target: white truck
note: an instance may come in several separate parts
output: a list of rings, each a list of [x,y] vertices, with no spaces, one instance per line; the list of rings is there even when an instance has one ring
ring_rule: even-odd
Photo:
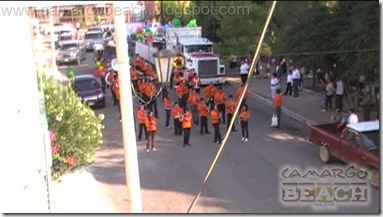
[[[184,65],[187,70],[193,69],[197,73],[201,80],[201,85],[207,85],[211,83],[216,84],[221,84],[225,83],[225,66],[220,63],[220,59],[213,51],[213,42],[201,36],[201,27],[181,27],[179,28],[172,28],[167,30],[165,35],[164,42],[154,40],[151,45],[145,44],[147,43],[137,41],[135,44],[135,53],[149,62],[154,64],[153,54],[161,49],[167,49],[183,56],[185,65]]]

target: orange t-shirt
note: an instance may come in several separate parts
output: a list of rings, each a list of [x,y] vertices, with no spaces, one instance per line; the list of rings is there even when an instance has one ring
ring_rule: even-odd
[[[171,110],[173,111],[171,112],[174,119],[177,115],[182,115],[183,113],[183,109],[180,107],[175,107]]]
[[[206,87],[205,86],[204,91],[206,98],[210,98],[215,96],[214,95],[217,91],[216,87],[214,86],[210,86],[210,85]]]
[[[224,103],[226,99],[226,94],[222,92],[216,92],[214,95],[214,100],[217,105],[219,105],[224,104]]]
[[[192,127],[192,121],[191,123],[192,118],[192,114],[188,113],[190,114],[186,114],[182,121],[182,127],[183,129],[187,129]]]
[[[198,106],[197,109],[199,113],[199,116],[202,117],[207,117],[207,107],[205,102],[201,102],[197,104],[199,105]]]
[[[114,92],[118,101],[120,98],[120,90],[119,85],[117,80],[114,80],[112,84],[112,89]]]
[[[157,122],[157,121],[155,117],[148,117],[145,119],[145,123],[146,129],[148,132],[152,132],[156,131],[157,127],[156,128]]]
[[[275,107],[280,107],[282,106],[283,100],[281,94],[276,94],[274,99],[273,103]]]
[[[190,104],[191,105],[197,106],[200,100],[200,95],[199,97],[198,93],[191,93],[188,98],[188,101]]]
[[[133,81],[138,79],[138,74],[136,70],[132,68],[130,70],[131,80]]]
[[[184,84],[181,84],[177,87],[176,92],[177,95],[180,99],[186,92],[187,94],[188,89],[187,88]]]
[[[143,110],[138,110],[137,112],[137,116],[139,124],[145,124],[146,116],[146,112]]]
[[[210,112],[211,120],[212,124],[216,124],[220,122],[220,116],[219,112],[215,110],[211,110]]]
[[[236,92],[237,99],[239,99],[241,94],[242,94],[243,88],[242,86],[238,88]],[[247,99],[248,97],[248,93],[246,90],[244,97],[244,99]]]
[[[245,111],[243,108],[240,115],[240,120],[244,122],[247,122],[249,120],[250,116],[250,112],[249,110]]]
[[[236,108],[237,104],[234,100],[230,100],[226,103],[226,107],[227,113],[233,115]]]

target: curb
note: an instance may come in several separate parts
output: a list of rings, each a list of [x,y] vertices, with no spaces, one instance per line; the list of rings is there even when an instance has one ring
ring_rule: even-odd
[[[316,125],[317,123],[296,113],[285,107],[282,107],[282,113],[308,126]],[[273,102],[270,100],[261,95],[260,95],[253,91],[248,91],[249,94],[258,101],[267,105],[271,107],[273,107]],[[236,86],[235,83],[236,82],[226,82],[230,85],[234,87]]]

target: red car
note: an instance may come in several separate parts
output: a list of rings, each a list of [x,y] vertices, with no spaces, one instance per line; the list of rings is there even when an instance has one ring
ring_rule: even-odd
[[[102,90],[102,88],[98,80],[95,76],[91,75],[78,75],[80,76],[75,76],[73,84],[73,88],[74,90],[77,94],[80,100],[88,105],[88,106],[93,107],[105,107],[106,105],[105,95]]]

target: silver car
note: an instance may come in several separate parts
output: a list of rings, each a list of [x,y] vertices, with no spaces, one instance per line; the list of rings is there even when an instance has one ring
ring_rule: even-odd
[[[86,48],[87,51],[92,51],[94,46],[94,44],[103,44],[104,40],[104,33],[100,31],[89,31],[85,33],[85,35],[84,39],[87,47]]]
[[[86,47],[83,41],[72,40],[70,41],[66,41],[61,44],[59,51],[57,55],[56,60],[57,64],[68,63],[76,62],[79,66],[81,64],[81,60],[85,59],[86,53]]]

